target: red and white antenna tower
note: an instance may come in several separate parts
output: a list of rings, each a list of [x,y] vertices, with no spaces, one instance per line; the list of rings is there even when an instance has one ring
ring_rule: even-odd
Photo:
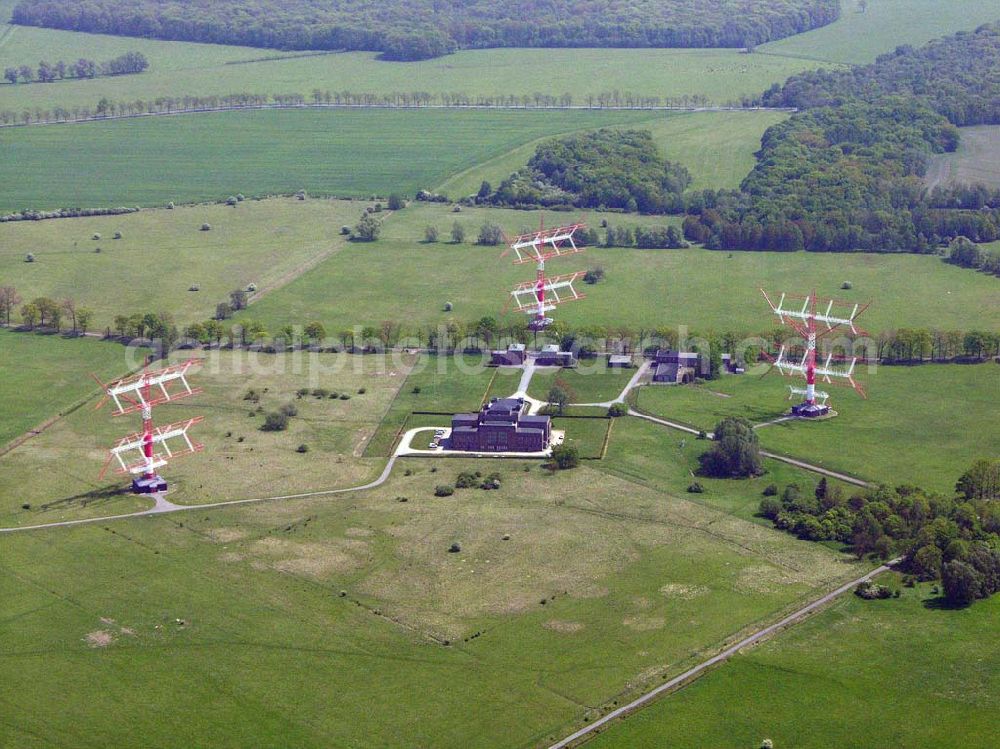
[[[531,315],[528,328],[536,332],[549,326],[554,321],[546,314],[560,304],[584,298],[575,288],[573,283],[585,273],[580,271],[553,277],[545,276],[545,261],[551,259],[582,252],[582,248],[576,245],[573,238],[576,231],[586,227],[582,222],[550,229],[544,229],[517,236],[508,241],[509,249],[516,254],[515,264],[536,263],[536,280],[518,284],[510,293],[519,311]]]
[[[198,394],[202,390],[191,388],[186,379],[189,370],[201,360],[192,358],[178,364],[125,377],[102,386],[106,394],[96,408],[100,409],[108,400],[114,404],[114,417],[140,412],[142,417],[142,431],[123,437],[110,449],[108,458],[99,475],[102,479],[113,460],[118,460],[117,473],[133,475],[132,491],[145,494],[165,491],[168,484],[155,472],[171,459],[200,451],[204,446],[192,440],[188,433],[189,429],[204,418],[200,416],[159,427],[153,426],[152,407]]]
[[[776,305],[764,290],[760,291],[783,325],[788,324],[804,339],[805,351],[801,361],[793,361],[786,358],[786,348],[783,344],[774,365],[783,376],[805,376],[806,388],[790,386],[790,396],[804,396],[804,401],[791,409],[794,415],[809,417],[823,416],[829,412],[828,393],[816,390],[816,377],[820,377],[824,383],[851,386],[861,397],[866,397],[863,387],[853,378],[857,357],[836,357],[830,351],[822,364],[817,365],[817,341],[838,330],[846,328],[855,336],[867,334],[856,327],[855,320],[871,305],[829,299],[819,300],[814,292],[805,296],[782,293]]]

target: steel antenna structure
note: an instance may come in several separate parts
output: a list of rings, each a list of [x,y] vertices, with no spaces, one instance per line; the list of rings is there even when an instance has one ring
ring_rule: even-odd
[[[204,446],[194,441],[188,433],[191,427],[202,421],[203,417],[199,416],[158,427],[153,424],[152,412],[154,406],[199,394],[202,390],[191,387],[187,380],[188,371],[201,360],[193,358],[180,363],[156,370],[146,370],[137,375],[131,375],[102,386],[106,395],[97,406],[97,410],[110,401],[113,405],[113,416],[122,416],[139,412],[142,418],[142,430],[123,437],[111,448],[106,462],[100,473],[101,479],[113,461],[117,461],[116,473],[132,475],[132,492],[146,494],[165,491],[168,485],[155,471],[175,458],[201,451]]]
[[[521,282],[509,293],[519,311],[532,316],[527,327],[536,332],[550,326],[554,320],[546,315],[558,305],[583,298],[573,285],[585,272],[579,271],[552,277],[545,277],[545,261],[584,251],[574,243],[574,232],[586,227],[582,222],[549,229],[541,228],[537,231],[519,235],[508,240],[508,250],[515,254],[514,265],[536,263],[536,277],[534,281]]]
[[[774,365],[783,376],[805,376],[806,388],[790,386],[790,397],[803,396],[804,401],[791,409],[794,415],[809,417],[823,416],[829,413],[828,392],[815,390],[817,377],[824,383],[850,386],[861,396],[866,397],[864,390],[853,376],[858,357],[835,357],[832,352],[827,354],[822,363],[817,362],[817,341],[835,332],[849,330],[852,335],[867,335],[856,326],[856,319],[871,305],[828,299],[818,300],[815,291],[807,295],[791,295],[782,293],[776,304],[765,290],[761,289],[763,296],[782,325],[789,324],[804,341],[805,350],[801,360],[786,358],[786,345],[782,345]]]

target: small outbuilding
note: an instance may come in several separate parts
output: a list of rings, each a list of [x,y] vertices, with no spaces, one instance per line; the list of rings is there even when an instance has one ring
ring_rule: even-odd
[[[625,369],[634,367],[632,357],[627,355],[610,355],[608,358],[608,368],[618,368]]]
[[[576,366],[577,362],[576,354],[571,351],[560,351],[556,344],[546,344],[534,357],[534,364],[537,366],[547,366],[570,367]]]
[[[671,384],[690,383],[695,379],[699,371],[701,363],[701,356],[694,352],[679,352],[661,349],[656,352],[654,359],[655,367],[652,381],[656,383]]]
[[[491,352],[491,366],[518,366],[523,365],[527,357],[526,346],[521,343],[515,343],[510,345],[506,351],[502,350],[496,350]]]

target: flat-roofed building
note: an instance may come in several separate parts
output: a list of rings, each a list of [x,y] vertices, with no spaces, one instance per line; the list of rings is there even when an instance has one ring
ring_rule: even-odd
[[[494,399],[477,413],[455,414],[452,419],[452,428],[448,449],[476,452],[515,452],[534,453],[546,450],[551,439],[551,420],[549,416],[523,414],[525,402],[522,398]]]

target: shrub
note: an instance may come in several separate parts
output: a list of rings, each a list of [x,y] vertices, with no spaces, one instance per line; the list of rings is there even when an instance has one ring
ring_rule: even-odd
[[[841,289],[845,290],[849,290],[853,288],[853,286],[852,282],[848,281],[844,281],[841,285]]]
[[[298,415],[297,407],[293,404],[289,403],[280,407],[279,412],[287,417],[294,417]]]
[[[694,482],[687,487],[687,492],[692,493],[704,493],[705,489],[699,482]]]
[[[113,236],[113,239],[118,240],[122,239],[123,235],[121,231],[116,231]]]
[[[776,496],[778,492],[778,487],[774,484],[769,484],[762,492],[763,496],[767,497]]]
[[[480,488],[484,490],[498,490],[501,486],[501,477],[498,471],[490,474],[487,478],[482,481]]]
[[[36,259],[33,253],[27,253],[25,257],[25,262],[27,263],[31,263],[35,262]]]
[[[444,305],[444,310],[445,312],[449,312],[453,311],[453,304],[450,302],[446,302]]]
[[[450,545],[448,552],[451,553],[458,553],[461,551],[461,547],[459,543],[455,542]]]
[[[866,600],[878,600],[887,599],[893,596],[891,589],[886,586],[873,582],[875,581],[868,580],[857,585],[854,592],[856,596]]]
[[[343,225],[340,230],[340,234],[343,235],[350,235],[351,231],[351,230],[350,226],[344,225]]]
[[[501,227],[495,223],[491,222],[486,222],[481,226],[477,240],[477,244],[487,246],[495,246],[501,243],[503,236]]]
[[[296,447],[296,452],[303,454],[308,452],[309,451],[309,447],[305,444],[300,444],[297,449]]]
[[[458,476],[455,482],[455,488],[470,488],[476,486],[478,482],[476,475],[472,472],[461,472]]]
[[[24,510],[30,510],[31,508],[31,504],[29,503],[23,503],[20,507]]]
[[[358,389],[357,394],[362,395],[366,393],[366,388],[364,387],[362,387]]]
[[[561,470],[573,468],[579,466],[579,453],[576,447],[563,444],[554,447],[552,451],[552,460],[556,467]]]
[[[200,228],[201,231],[206,232],[211,230],[211,225],[208,223],[203,223]]]
[[[421,393],[421,389],[420,386],[414,386],[412,389],[412,394],[416,395]]]
[[[261,427],[261,431],[283,431],[287,429],[288,425],[288,416],[280,412],[270,412],[265,416],[265,420]]]
[[[94,251],[96,255],[97,254],[99,254],[103,251],[102,250],[100,246],[96,246]]]
[[[365,213],[361,218],[354,228],[352,238],[356,240],[369,242],[377,239],[381,230],[381,224],[373,215]]]
[[[611,405],[608,410],[608,416],[613,417],[621,417],[627,415],[628,409],[624,403],[616,402]]]
[[[167,205],[167,209],[172,210],[175,208],[175,205],[173,201],[169,201]]]
[[[424,235],[426,243],[436,243],[439,238],[439,233],[437,227],[433,226],[427,226],[424,231]]]
[[[584,282],[592,285],[597,283],[605,277],[605,272],[602,266],[598,266],[595,268],[591,269],[586,272],[583,278]]]
[[[454,488],[450,485],[439,485],[435,487],[434,495],[438,497],[446,497],[454,495]]]
[[[99,241],[102,237],[103,236],[99,233],[94,233],[92,236],[92,240],[97,241]]]
[[[461,212],[462,209],[460,205],[457,204],[453,206],[452,211],[452,212],[457,213]]]
[[[458,244],[463,243],[465,239],[465,230],[463,226],[456,221],[453,225],[450,234],[452,243]]]
[[[329,393],[328,389],[322,388],[314,388],[312,391],[312,395],[317,398],[325,398]]]
[[[783,507],[782,503],[774,496],[768,495],[760,502],[759,509],[759,514],[771,520],[775,520],[782,511]]]
[[[390,194],[387,204],[388,209],[394,211],[402,210],[405,206],[403,198],[398,194]]]
[[[350,395],[346,393],[342,393],[339,397],[340,400],[349,400],[351,396]]]
[[[235,206],[238,202],[235,196],[231,196],[226,200],[226,204],[230,206]]]

